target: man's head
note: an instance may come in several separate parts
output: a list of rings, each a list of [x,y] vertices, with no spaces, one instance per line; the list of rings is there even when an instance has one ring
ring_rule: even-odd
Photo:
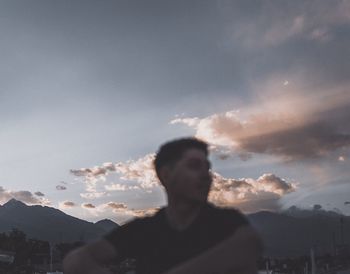
[[[160,180],[167,192],[169,198],[191,200],[197,202],[201,202],[206,201],[211,184],[210,163],[207,158],[208,154],[208,145],[204,142],[194,138],[184,138],[168,142],[161,146],[156,156],[154,163],[156,172]]]

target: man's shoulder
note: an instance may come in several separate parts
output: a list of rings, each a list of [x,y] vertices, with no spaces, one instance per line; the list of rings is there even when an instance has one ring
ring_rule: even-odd
[[[146,226],[159,223],[162,222],[164,208],[159,208],[154,214],[140,217],[135,218],[127,222],[120,227],[129,227],[142,226]]]
[[[210,203],[208,203],[205,207],[205,215],[209,218],[213,219],[217,222],[224,222],[231,223],[237,225],[245,225],[249,224],[248,220],[247,219],[238,209],[230,207],[219,207]]]
[[[211,203],[207,203],[205,206],[205,210],[209,213],[218,214],[238,215],[244,216],[243,215],[238,209],[231,207],[222,207],[215,205]]]
[[[143,242],[150,237],[154,235],[154,231],[159,230],[160,225],[162,222],[162,209],[161,209],[152,216],[147,216],[135,218],[116,228],[104,236],[104,238],[115,246],[122,250],[129,250],[129,247],[136,246],[140,243]],[[147,237],[144,236],[147,235]]]

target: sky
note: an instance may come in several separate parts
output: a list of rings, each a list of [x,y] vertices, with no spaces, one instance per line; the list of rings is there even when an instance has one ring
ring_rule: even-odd
[[[118,1],[64,0],[5,0],[0,2],[0,205],[15,197],[29,205],[38,204],[54,207],[76,217],[91,221],[107,218],[122,223],[131,218],[146,215],[165,205],[166,197],[153,171],[152,162],[159,145],[169,140],[186,136],[195,136],[210,144],[213,178],[209,201],[220,206],[236,207],[246,213],[262,210],[281,211],[294,205],[311,210],[316,203],[326,210],[334,210],[350,216],[350,173],[349,169],[350,125],[350,2],[337,0],[253,1],[199,0]]]

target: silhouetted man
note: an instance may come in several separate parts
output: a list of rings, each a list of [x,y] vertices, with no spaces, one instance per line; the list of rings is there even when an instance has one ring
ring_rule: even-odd
[[[64,274],[104,274],[111,273],[102,266],[112,261],[120,261],[126,258],[136,258],[136,270],[138,274],[157,274],[161,273],[174,274],[203,274],[226,273],[249,274],[256,273],[256,262],[260,254],[261,247],[259,238],[244,216],[234,209],[220,209],[208,203],[207,199],[212,181],[208,156],[208,148],[206,143],[193,138],[186,138],[169,142],[160,147],[154,162],[155,169],[159,179],[166,191],[168,204],[153,216],[133,220],[116,229],[98,241],[87,245],[70,253],[64,260]]]

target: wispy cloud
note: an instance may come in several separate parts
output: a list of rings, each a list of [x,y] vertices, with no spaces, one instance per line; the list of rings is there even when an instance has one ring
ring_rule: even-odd
[[[106,177],[111,173],[115,173],[120,175],[120,180],[127,181],[134,181],[139,185],[131,185],[127,183],[123,184],[119,183],[112,183],[104,186],[105,190],[110,191],[123,191],[141,189],[149,189],[157,186],[159,182],[153,168],[154,154],[148,154],[136,160],[132,160],[125,162],[119,162],[114,164],[110,162],[102,164],[101,166],[96,166],[92,168],[83,168],[70,170],[70,173],[75,176],[83,178],[83,181],[86,185],[86,189],[87,193],[82,193],[80,197],[93,199],[108,195],[108,193],[106,192],[97,191],[98,183],[101,182],[106,182]]]
[[[213,172],[213,183],[209,198],[211,202],[223,206],[238,206],[244,210],[255,211],[259,210],[259,205],[264,209],[278,209],[280,198],[296,190],[297,183],[293,182],[289,182],[273,174],[268,173],[264,174],[257,179],[247,178],[240,179],[226,178],[218,173]],[[109,164],[110,168],[108,172],[115,172],[121,174],[121,179],[135,182],[139,185],[117,184],[110,184],[104,186],[107,191],[124,191],[136,189],[148,189],[152,187],[157,187],[160,185],[156,176],[152,162],[154,157],[153,154],[149,154],[136,160],[125,163]],[[97,206],[96,211],[103,211],[109,208],[118,211],[119,214],[134,216],[141,216],[154,213],[154,210],[132,210],[122,203],[109,202],[109,203]],[[88,168],[82,168],[78,176],[87,176],[91,180],[98,179],[93,176],[100,176],[101,172],[94,174],[90,172]],[[106,192],[98,193],[88,192],[81,196],[84,198],[98,198],[106,195]],[[105,164],[100,167],[96,166],[95,170],[105,169]]]
[[[132,217],[144,217],[154,215],[159,209],[159,207],[152,208],[138,209],[132,209],[128,208],[126,204],[123,203],[109,202],[108,203],[99,205],[98,207],[101,212],[110,209],[112,209],[114,213],[123,214],[121,215]]]
[[[136,217],[142,217],[151,216],[155,214],[159,211],[159,210],[158,206],[157,208],[140,209],[133,209],[129,211],[128,212],[129,215]]]
[[[34,193],[35,195],[41,197],[45,196],[45,194],[41,193],[43,192],[38,191]]]
[[[222,13],[227,15],[227,20],[232,21],[227,27],[227,35],[231,40],[233,44],[239,44],[244,48],[249,50],[280,46],[294,39],[305,40],[315,40],[321,42],[330,41],[335,32],[337,27],[350,24],[350,5],[348,1],[336,0],[331,2],[327,1],[318,1],[316,5],[313,1],[307,1],[297,0],[288,4],[288,7],[281,2],[273,2],[265,1],[257,3],[251,2],[245,5],[241,5],[241,9],[235,0],[235,2],[226,1],[222,6]]]
[[[137,186],[132,186],[123,184],[115,183],[111,183],[113,184],[106,185],[104,186],[107,191],[123,191],[139,189],[141,188]]]
[[[0,187],[0,203],[4,203],[13,198],[17,200],[21,201],[27,204],[31,204],[48,205],[51,203],[48,199],[42,197],[38,197],[38,195],[35,196],[32,192],[24,190],[19,191],[15,191],[4,189],[1,185]]]
[[[89,199],[95,199],[100,198],[106,196],[108,196],[108,193],[106,192],[88,192],[86,193],[80,193],[80,195],[82,198]]]
[[[339,149],[346,149],[350,147],[350,127],[347,121],[350,117],[350,96],[347,91],[341,91],[315,95],[307,95],[295,92],[287,93],[270,101],[261,101],[241,111],[231,111],[215,114],[202,118],[195,117],[177,118],[169,123],[174,124],[181,123],[195,129],[197,137],[206,141],[212,145],[218,147],[247,159],[254,153],[276,155],[287,161],[325,157]]]

